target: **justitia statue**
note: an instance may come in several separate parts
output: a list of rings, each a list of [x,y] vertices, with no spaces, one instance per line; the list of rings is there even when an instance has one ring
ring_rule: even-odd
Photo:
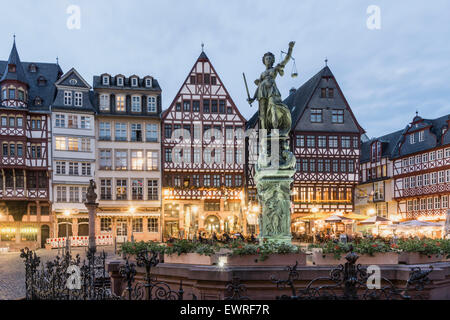
[[[269,52],[265,54],[262,59],[266,69],[254,83],[258,86],[253,97],[247,97],[250,104],[257,99],[259,104],[259,155],[255,170],[255,178],[258,194],[258,198],[262,208],[262,212],[259,218],[260,230],[259,239],[264,240],[290,243],[291,239],[290,224],[290,209],[291,205],[290,192],[290,185],[293,181],[294,169],[296,160],[289,147],[289,133],[291,129],[292,121],[290,110],[283,102],[275,81],[277,75],[283,76],[285,67],[291,58],[295,42],[291,41],[285,59],[275,66],[275,56]]]
[[[96,200],[97,196],[96,192],[95,194],[96,184],[94,179],[90,179],[90,183],[88,188],[87,190],[86,197],[87,203],[94,204]]]
[[[273,53],[268,52],[263,56],[262,61],[266,68],[265,72],[261,73],[260,78],[255,80],[254,83],[258,86],[253,97],[248,99],[249,103],[251,103],[257,99],[259,104],[259,111],[260,129],[265,129],[269,130],[274,129],[278,129],[281,136],[286,136],[289,132],[291,128],[291,116],[289,108],[282,102],[280,93],[277,87],[275,80],[278,74],[283,77],[284,73],[284,69],[289,60],[290,60],[295,42],[291,41],[289,44],[289,48],[286,56],[283,61],[278,64],[274,67],[275,57]]]

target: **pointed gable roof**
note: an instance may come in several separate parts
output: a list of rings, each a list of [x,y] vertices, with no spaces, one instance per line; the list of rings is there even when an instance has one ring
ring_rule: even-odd
[[[24,69],[17,51],[15,40],[14,40],[13,44],[6,67],[0,80],[0,81],[9,80],[14,80],[19,81],[23,83],[28,84],[27,78]],[[9,65],[15,65],[15,72],[10,71]]]
[[[171,110],[175,107],[177,99],[183,94],[183,89],[187,87],[189,78],[193,73],[197,73],[196,69],[198,62],[208,62],[210,67],[210,72],[211,70],[217,80],[217,85],[223,88],[223,93],[219,94],[226,96],[229,100],[235,111],[237,116],[242,120],[245,125],[246,119],[242,115],[231,97],[219,75],[211,62],[203,50],[199,56],[190,70],[177,93],[167,109],[163,110],[161,117],[163,120],[166,119]],[[202,95],[202,93],[196,93],[196,95]],[[211,93],[206,94],[211,96]]]
[[[55,84],[57,87],[60,86],[65,86],[78,87],[87,89],[91,89],[91,87],[89,83],[79,74],[75,68],[72,68],[62,76]],[[71,80],[76,80],[76,82],[72,81],[72,83],[71,84]]]

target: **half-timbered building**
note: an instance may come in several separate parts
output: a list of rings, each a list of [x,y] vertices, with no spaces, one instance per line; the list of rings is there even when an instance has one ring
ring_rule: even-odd
[[[92,103],[92,94],[91,87],[73,67],[56,82],[57,93],[51,107],[52,117],[52,211],[55,218],[56,237],[77,236],[88,236],[88,213],[84,204],[89,180],[94,178],[95,168],[95,110]]]
[[[450,114],[436,119],[424,119],[416,115],[411,122],[403,131],[399,141],[393,152],[394,197],[398,204],[398,213],[403,221],[414,219],[434,221],[445,220],[445,215],[449,207],[450,185]]]
[[[162,117],[163,138],[162,145],[164,232],[164,237],[192,237],[199,231],[213,232],[217,233],[239,231],[243,222],[244,151],[243,134],[245,119],[240,113],[207,55],[202,51],[172,102]]]
[[[291,89],[289,95],[283,102],[290,108],[292,117],[291,142],[291,149],[296,158],[296,171],[292,188],[292,222],[312,212],[346,214],[354,211],[354,192],[359,179],[360,136],[365,132],[356,119],[339,85],[329,67],[325,67],[297,89]],[[248,184],[250,199],[256,201],[253,177],[254,173],[254,164],[257,158],[257,145],[247,147],[248,166]],[[248,122],[248,128],[258,128],[257,113]]]
[[[50,112],[49,108],[55,96],[55,88],[54,83],[62,76],[62,71],[57,63],[21,62],[16,46],[15,41],[7,61],[0,61],[0,84],[1,90],[0,117],[1,121],[0,132],[1,145],[0,178],[0,247],[7,247],[14,249],[25,246],[34,247],[41,247],[53,231],[50,204],[50,199],[51,137]]]
[[[403,129],[389,134],[362,142],[361,146],[360,167],[360,184],[357,186],[355,194],[355,213],[359,213],[367,216],[371,216],[375,215],[387,218],[393,221],[401,219],[397,214],[397,203],[394,197],[393,162],[392,156],[402,134]]]
[[[161,186],[160,152],[161,144],[160,136],[161,110],[161,89],[157,80],[151,76],[140,77],[136,75],[126,77],[120,74],[113,76],[106,73],[99,76],[94,76],[93,83],[96,112],[96,182],[98,187],[99,201],[96,224],[98,235],[113,235],[119,242],[133,239],[138,240],[160,240]]]

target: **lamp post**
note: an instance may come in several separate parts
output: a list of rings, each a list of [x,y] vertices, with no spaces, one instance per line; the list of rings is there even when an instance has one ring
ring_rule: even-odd
[[[66,224],[66,253],[69,252],[70,252],[70,242],[68,230],[69,224],[69,220]],[[64,213],[64,217],[65,215],[68,220],[70,216],[70,210],[65,210]]]
[[[98,206],[98,203],[96,203],[97,194],[95,193],[96,185],[95,181],[92,178],[86,194],[86,200],[85,205],[88,210],[89,214],[89,250],[94,253],[96,252],[95,233],[95,222],[96,210]]]

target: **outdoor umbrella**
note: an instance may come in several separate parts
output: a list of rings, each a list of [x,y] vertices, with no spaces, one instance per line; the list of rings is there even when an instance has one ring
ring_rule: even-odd
[[[432,226],[438,227],[442,226],[441,224],[437,223],[428,222],[424,221],[414,220],[409,220],[411,221],[406,221],[399,224],[400,226],[411,227],[434,227]]]
[[[380,223],[386,223],[392,222],[389,219],[381,217],[382,216],[374,216],[360,222],[360,224],[376,224],[377,222]]]
[[[335,215],[333,215],[325,219],[325,222],[332,223],[338,223],[346,221],[351,220],[351,219],[341,216]]]

